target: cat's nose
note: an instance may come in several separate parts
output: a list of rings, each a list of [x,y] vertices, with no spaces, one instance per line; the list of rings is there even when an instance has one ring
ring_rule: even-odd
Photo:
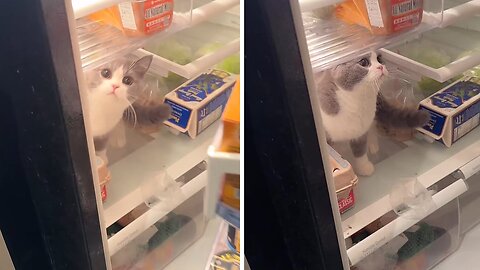
[[[113,84],[112,85],[113,92],[120,87],[118,86],[120,85]]]

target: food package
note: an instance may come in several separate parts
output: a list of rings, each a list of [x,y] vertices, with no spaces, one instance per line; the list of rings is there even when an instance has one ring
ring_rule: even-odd
[[[448,147],[479,125],[480,119],[480,78],[470,77],[467,76],[455,82],[443,89],[437,92],[420,102],[419,109],[427,111],[430,115],[430,121],[424,126],[417,129],[423,134],[441,142]]]
[[[421,23],[423,12],[423,0],[348,0],[337,6],[335,11],[336,17],[349,24],[357,24],[367,28],[375,35],[386,35],[410,29]]]
[[[352,167],[349,162],[342,158],[332,147],[328,146],[329,158],[333,175],[337,197],[338,204],[339,208],[341,214],[345,212],[353,207],[355,203],[355,197],[354,195],[357,183],[358,183],[358,178],[355,174]]]
[[[97,156],[96,157],[96,163],[99,179],[99,183],[101,191],[101,196],[103,202],[107,199],[107,184],[111,179],[110,171],[109,171],[107,166],[106,164],[101,157]]]
[[[222,191],[219,202],[217,204],[216,211],[218,215],[234,226],[238,228],[240,227],[240,176],[233,174],[225,174]]]
[[[185,83],[165,96],[165,103],[171,106],[172,112],[169,118],[164,123],[175,131],[185,133],[194,138],[214,122],[220,118],[227,102],[237,77],[227,72],[214,69],[210,69]]]
[[[238,79],[228,101],[223,114],[222,118],[223,124],[222,137],[219,149],[217,150],[224,152],[229,152],[240,153],[240,80]]]
[[[173,0],[137,0],[132,2],[125,2],[97,12],[89,15],[89,19],[111,25],[123,31],[124,34],[128,36],[138,36],[149,35],[163,30],[170,26],[173,18]]]

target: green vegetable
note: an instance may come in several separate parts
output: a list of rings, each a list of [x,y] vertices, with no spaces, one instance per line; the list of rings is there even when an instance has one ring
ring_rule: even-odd
[[[240,58],[239,54],[237,54],[229,57],[220,63],[216,65],[216,67],[222,70],[235,74],[239,74],[240,72]]]
[[[192,49],[188,46],[183,44],[176,40],[172,38],[172,39],[165,40],[159,43],[155,43],[149,44],[143,48],[161,57],[165,58],[178,64],[183,65],[190,63],[192,60]]]
[[[210,43],[206,44],[200,48],[195,52],[195,59],[199,58],[203,56],[211,53],[214,52],[223,46],[225,45],[218,42],[212,42],[214,43]]]

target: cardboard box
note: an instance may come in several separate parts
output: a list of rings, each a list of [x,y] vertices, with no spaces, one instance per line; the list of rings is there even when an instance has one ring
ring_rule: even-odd
[[[236,80],[236,76],[224,71],[212,69],[206,72],[201,74],[185,83],[165,96],[165,103],[171,106],[172,112],[169,118],[164,123],[168,126],[183,133],[187,133],[192,138],[194,138],[214,122],[220,118],[231,92],[233,86]]]
[[[419,106],[419,110],[424,110],[430,113],[431,119],[426,125],[418,129],[421,133],[441,142],[448,147],[479,125],[480,115],[480,79],[473,77],[464,77],[432,95],[420,102]]]
[[[354,172],[352,167],[350,163],[341,157],[332,147],[328,146],[330,163],[335,184],[335,188],[337,196],[337,200],[339,208],[340,213],[342,214],[353,207],[355,203],[355,190],[358,183],[358,177]]]

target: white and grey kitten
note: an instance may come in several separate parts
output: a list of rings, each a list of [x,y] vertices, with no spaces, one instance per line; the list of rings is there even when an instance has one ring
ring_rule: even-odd
[[[317,78],[317,90],[319,95],[322,118],[328,142],[349,142],[354,158],[352,165],[357,174],[368,176],[374,172],[374,167],[367,155],[367,135],[375,119],[386,126],[404,128],[412,128],[421,126],[428,121],[429,116],[426,112],[409,109],[400,109],[389,104],[379,92],[382,83],[388,74],[381,56],[373,51],[369,56],[342,64],[330,70],[321,73]]]
[[[145,85],[144,81],[144,77],[148,70],[152,61],[152,55],[134,61],[124,58],[113,61],[86,73],[86,78],[88,86],[88,103],[91,129],[94,137],[95,148],[98,155],[107,160],[106,155],[106,149],[109,137],[113,129],[119,124],[122,119],[143,124],[153,124],[160,123],[167,119],[170,113],[170,107],[164,104],[160,104],[155,106],[149,106],[141,105],[136,102],[143,93]]]

